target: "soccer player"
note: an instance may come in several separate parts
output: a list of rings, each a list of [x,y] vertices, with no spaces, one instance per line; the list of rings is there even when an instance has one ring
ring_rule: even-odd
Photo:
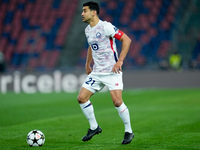
[[[89,45],[85,67],[86,72],[88,75],[80,90],[79,94],[77,98],[81,108],[84,114],[88,120],[90,125],[88,132],[82,139],[83,141],[87,141],[91,139],[94,135],[102,132],[101,128],[98,124],[95,117],[94,112],[93,106],[89,99],[96,92],[100,91],[104,86],[108,86],[111,96],[114,105],[118,111],[119,115],[124,123],[125,129],[124,139],[122,140],[122,144],[127,144],[131,142],[134,137],[134,135],[131,127],[129,111],[127,107],[124,103],[122,99],[123,82],[122,79],[122,69],[123,61],[125,58],[129,49],[131,41],[129,37],[124,33],[118,29],[109,22],[103,21],[99,19],[99,7],[98,3],[94,2],[87,2],[83,4],[82,15],[82,21],[89,24],[85,29],[86,37]],[[122,41],[122,49],[118,59],[118,54],[116,48],[115,39]],[[93,69],[90,67],[92,60],[94,61]]]

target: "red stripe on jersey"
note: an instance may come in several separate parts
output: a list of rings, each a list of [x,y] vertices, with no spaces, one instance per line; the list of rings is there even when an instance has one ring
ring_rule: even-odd
[[[112,51],[113,51],[114,56],[116,63],[118,60],[118,59],[116,55],[116,53],[113,47],[113,38],[110,37],[110,42]]]
[[[109,41],[110,39],[110,42],[111,48],[113,52],[115,52],[113,46],[113,38],[110,37]]]
[[[118,40],[120,40],[122,36],[124,33],[122,31],[118,30],[118,33],[115,34],[114,37],[115,38]]]

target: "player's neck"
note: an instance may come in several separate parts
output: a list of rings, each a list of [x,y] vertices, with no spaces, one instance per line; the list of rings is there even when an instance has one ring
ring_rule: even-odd
[[[93,27],[97,25],[99,21],[99,17],[95,16],[91,22],[89,23],[91,27]]]

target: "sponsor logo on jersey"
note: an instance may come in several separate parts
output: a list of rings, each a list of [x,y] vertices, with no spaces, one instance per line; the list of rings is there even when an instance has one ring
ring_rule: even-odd
[[[94,51],[97,51],[99,48],[98,44],[94,43],[96,44],[92,44],[91,47]]]

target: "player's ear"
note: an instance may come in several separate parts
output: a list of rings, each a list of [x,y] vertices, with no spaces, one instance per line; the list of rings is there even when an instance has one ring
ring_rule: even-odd
[[[92,10],[92,12],[93,16],[97,15],[97,11],[96,10]]]

